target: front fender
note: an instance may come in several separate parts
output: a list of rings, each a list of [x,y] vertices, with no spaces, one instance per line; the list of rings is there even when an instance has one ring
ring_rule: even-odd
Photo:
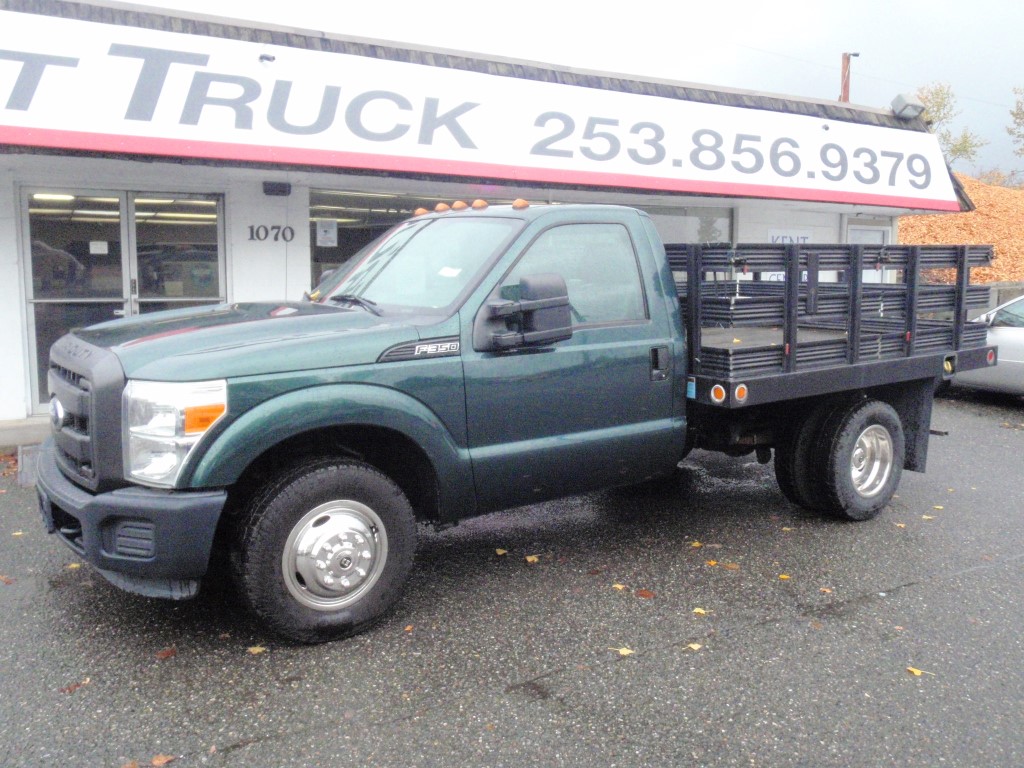
[[[420,401],[398,391],[380,386],[356,384],[338,384],[311,387],[286,393],[263,402],[241,415],[223,430],[183,474],[183,485],[194,489],[229,487],[255,459],[287,439],[313,430],[332,427],[364,425],[394,430],[414,441],[425,453],[433,465],[437,477],[442,509],[469,512],[475,507],[472,468],[468,450],[459,446],[442,421]]]

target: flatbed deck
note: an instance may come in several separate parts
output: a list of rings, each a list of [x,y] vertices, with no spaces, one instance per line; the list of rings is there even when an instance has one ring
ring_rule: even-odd
[[[967,310],[987,306],[987,287],[970,285],[970,268],[991,263],[992,247],[962,246],[756,245],[666,245],[690,340],[691,400],[727,407],[789,399],[827,390],[827,385],[856,387],[943,376],[945,367],[962,361],[962,370],[987,364],[986,327],[966,322]],[[758,397],[742,402],[708,400],[715,383],[733,391],[737,383],[759,379]],[[956,277],[953,283],[930,282],[941,268]],[[864,274],[882,274],[881,282],[864,281]]]

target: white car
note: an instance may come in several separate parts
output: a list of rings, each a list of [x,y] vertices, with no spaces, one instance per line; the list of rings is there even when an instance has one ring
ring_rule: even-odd
[[[1024,396],[1024,296],[1020,296],[993,309],[978,317],[974,322],[988,324],[987,344],[998,346],[998,365],[956,374],[952,382],[958,386]]]

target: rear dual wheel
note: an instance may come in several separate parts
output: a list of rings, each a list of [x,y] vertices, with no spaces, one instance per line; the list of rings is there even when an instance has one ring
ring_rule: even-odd
[[[776,451],[776,474],[780,487],[788,498],[805,508],[827,512],[848,520],[860,521],[871,519],[889,503],[900,481],[905,455],[905,440],[899,416],[891,406],[878,400],[869,399],[833,407],[819,407],[802,420],[782,441]]]

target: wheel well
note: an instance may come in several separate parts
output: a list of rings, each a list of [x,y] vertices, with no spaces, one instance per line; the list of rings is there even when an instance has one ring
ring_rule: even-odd
[[[271,477],[290,467],[310,458],[333,456],[356,459],[374,467],[389,477],[403,490],[418,520],[427,521],[439,519],[439,492],[436,474],[430,460],[417,444],[401,433],[386,428],[364,425],[348,426],[323,428],[299,434],[268,448],[244,471],[229,493],[229,512],[233,512]]]

